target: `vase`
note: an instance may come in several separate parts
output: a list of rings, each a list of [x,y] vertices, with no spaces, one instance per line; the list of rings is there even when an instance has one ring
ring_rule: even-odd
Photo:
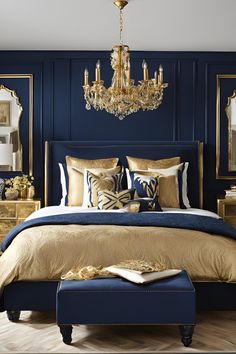
[[[0,178],[0,200],[4,199],[3,198],[3,194],[5,185],[4,179]]]
[[[5,192],[5,196],[7,200],[16,200],[18,197],[19,192],[18,191],[13,189],[11,191],[10,189]]]
[[[35,190],[34,186],[29,186],[31,187],[27,188],[27,199],[33,199],[35,195]]]
[[[19,198],[24,199],[28,198],[27,197],[27,188],[23,188],[25,189],[19,190]]]

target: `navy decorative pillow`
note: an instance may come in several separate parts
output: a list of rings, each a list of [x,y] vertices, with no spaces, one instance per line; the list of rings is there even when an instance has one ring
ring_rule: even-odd
[[[135,173],[134,172],[133,182],[133,186],[136,190],[138,197],[145,198],[153,198],[157,195],[158,191],[158,178],[150,176],[142,175]]]
[[[138,203],[139,203],[139,212],[150,211],[157,211],[162,212],[162,210],[158,201],[157,195],[155,198],[136,198],[132,201]],[[130,202],[126,203],[129,204]]]

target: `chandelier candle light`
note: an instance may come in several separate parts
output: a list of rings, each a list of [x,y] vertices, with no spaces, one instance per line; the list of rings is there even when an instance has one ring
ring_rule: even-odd
[[[101,80],[101,75],[100,60],[97,61],[95,72],[95,82],[94,80],[90,86],[89,81],[89,74],[86,68],[84,72],[84,83],[83,87],[84,91],[84,97],[86,101],[86,109],[90,110],[92,106],[95,110],[102,110],[104,109],[109,113],[113,114],[121,120],[127,116],[140,110],[153,110],[158,108],[162,102],[163,98],[163,90],[169,85],[163,81],[163,68],[160,64],[159,73],[155,71],[153,79],[149,79],[148,65],[144,59],[142,64],[143,72],[143,80],[139,81],[139,84],[136,86],[133,79],[131,79],[131,70],[129,48],[128,46],[123,44],[123,40],[122,36],[123,30],[123,9],[129,2],[125,0],[120,0],[113,3],[119,8],[120,14],[120,44],[113,47],[113,51],[111,54],[111,65],[114,72],[110,88],[104,87],[104,81]]]

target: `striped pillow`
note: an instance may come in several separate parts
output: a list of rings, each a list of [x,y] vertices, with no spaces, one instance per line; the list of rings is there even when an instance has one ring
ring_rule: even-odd
[[[99,206],[98,205],[98,192],[105,190],[116,192],[120,191],[122,188],[122,183],[123,173],[115,174],[117,175],[105,176],[97,176],[92,173],[88,171],[87,172],[87,181],[88,193],[87,208]]]

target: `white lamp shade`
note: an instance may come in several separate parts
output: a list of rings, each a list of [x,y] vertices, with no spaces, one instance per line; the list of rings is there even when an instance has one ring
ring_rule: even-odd
[[[0,144],[0,165],[5,165],[12,166],[13,164],[13,144]]]

